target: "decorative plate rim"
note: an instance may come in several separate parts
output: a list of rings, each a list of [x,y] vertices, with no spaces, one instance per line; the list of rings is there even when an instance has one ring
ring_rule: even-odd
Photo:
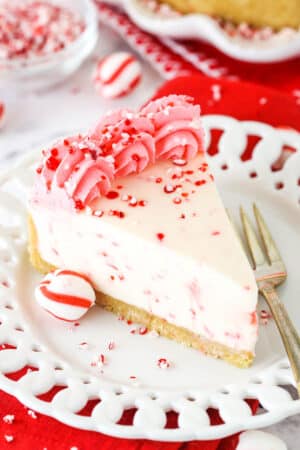
[[[26,243],[25,220],[25,207],[20,205],[17,199],[5,191],[5,183],[10,179],[16,180],[24,190],[30,181],[30,172],[39,151],[34,151],[19,160],[12,168],[3,170],[0,176],[0,210],[11,212],[13,220],[7,225],[0,225],[0,243],[7,245],[0,247],[0,343],[15,345],[15,349],[0,350],[0,388],[18,398],[22,403],[38,412],[51,416],[68,425],[88,430],[92,430],[118,437],[131,438],[143,438],[162,441],[185,441],[221,438],[243,430],[267,426],[300,412],[300,399],[294,400],[283,386],[294,384],[287,359],[283,358],[267,367],[257,374],[245,383],[227,385],[220,389],[204,393],[203,389],[192,389],[193,401],[187,396],[191,393],[180,390],[168,391],[126,386],[107,381],[100,377],[89,376],[89,384],[85,382],[84,373],[76,370],[47,351],[36,341],[19,310],[17,297],[13,284],[16,270],[19,266]],[[209,145],[211,128],[225,130],[219,142],[219,153],[210,158],[211,165],[221,176],[226,176],[220,167],[225,162],[242,176],[247,176],[254,169],[264,178],[264,185],[271,185],[284,178],[285,185],[283,190],[278,190],[278,194],[299,207],[299,191],[296,167],[300,167],[300,134],[294,131],[274,128],[264,123],[252,121],[239,121],[228,116],[208,115],[203,117]],[[286,162],[283,169],[278,172],[271,172],[270,165],[278,159],[285,144],[298,150]],[[248,135],[261,136],[250,161],[242,162],[240,157],[245,147]],[[253,417],[245,399],[257,398],[267,412]],[[211,425],[206,411],[209,406],[218,409],[225,423],[217,426]],[[38,367],[38,371],[28,372],[15,382],[3,374],[16,371],[28,365]],[[132,425],[121,425],[117,423],[128,406],[137,408]],[[179,428],[175,429],[165,429],[166,413],[171,409],[178,413]],[[49,403],[35,397],[50,390],[55,385],[68,386],[55,395]],[[90,416],[81,416],[77,414],[92,397],[102,399],[94,408]],[[1,285],[3,275],[12,282],[7,286]],[[1,255],[11,256],[10,263],[5,262]],[[58,363],[63,370],[55,371]],[[260,177],[252,183],[261,183]],[[228,148],[233,150],[229,153],[223,151]]]
[[[300,55],[300,31],[295,33],[295,35],[285,42],[272,44],[270,39],[270,45],[261,46],[255,42],[250,44],[247,40],[247,45],[243,45],[224,32],[215,20],[206,15],[197,13],[184,15],[176,17],[158,17],[140,3],[140,0],[105,0],[105,3],[121,7],[137,25],[146,31],[162,37],[167,37],[177,39],[189,39],[193,38],[202,39],[210,43],[229,56],[242,61],[256,63],[278,62],[286,60]]]

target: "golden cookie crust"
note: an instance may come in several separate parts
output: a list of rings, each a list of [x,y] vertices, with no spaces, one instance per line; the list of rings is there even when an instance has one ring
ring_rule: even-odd
[[[141,324],[149,330],[155,331],[160,335],[175,341],[189,347],[191,347],[213,357],[222,359],[238,367],[242,368],[249,367],[253,360],[254,356],[251,352],[245,351],[236,351],[217,342],[211,341],[184,328],[176,326],[157,316],[151,314],[142,309],[119,300],[99,292],[98,291],[96,303],[107,310],[129,321]],[[56,269],[55,267],[42,259],[38,250],[38,239],[35,227],[30,216],[28,220],[29,240],[28,248],[31,263],[35,269],[44,274]]]

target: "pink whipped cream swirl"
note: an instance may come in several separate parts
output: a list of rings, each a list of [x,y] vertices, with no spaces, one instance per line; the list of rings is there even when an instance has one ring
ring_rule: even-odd
[[[74,202],[74,206],[79,209],[89,204],[94,200],[106,194],[110,189],[114,176],[114,167],[112,158],[108,156],[102,156],[99,151],[99,146],[97,142],[91,138],[79,135],[59,142],[52,148],[44,153],[44,159],[41,167],[36,170],[40,172],[46,183],[47,190],[57,192],[61,189]]]
[[[108,115],[102,120],[98,124],[92,136],[98,140],[104,155],[110,154],[114,159],[115,177],[119,177],[128,175],[132,173],[138,173],[144,170],[150,164],[155,163],[155,150],[153,134],[154,132],[154,127],[150,120],[128,110],[118,111]]]
[[[155,131],[154,135],[156,152],[156,159],[180,159],[189,160],[193,158],[204,149],[204,138],[203,129],[200,122],[200,105],[193,105],[193,98],[181,95],[169,95],[171,96],[160,98],[151,102],[141,109],[141,114],[151,120],[154,125]]]
[[[80,135],[59,141],[54,147],[43,152],[43,160],[41,166],[37,169],[40,179],[48,194],[62,195],[78,209],[82,209],[98,198],[107,194],[116,178],[142,172],[148,165],[153,164],[158,160],[179,159],[188,160],[195,157],[198,153],[203,151],[203,131],[200,122],[200,107],[193,104],[191,97],[172,95],[151,102],[138,112],[127,110],[122,110],[106,115],[89,134],[84,136]]]

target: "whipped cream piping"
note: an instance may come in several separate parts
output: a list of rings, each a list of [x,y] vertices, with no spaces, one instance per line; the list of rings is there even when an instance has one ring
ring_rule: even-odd
[[[37,169],[37,179],[35,185],[35,193],[52,194],[64,199],[64,203],[69,202],[77,209],[83,209],[96,199],[106,195],[109,191],[115,179],[134,173],[139,173],[158,160],[186,161],[195,157],[199,152],[203,152],[204,144],[203,131],[200,120],[200,105],[194,105],[191,97],[172,95],[151,102],[139,111],[121,110],[106,115],[88,135],[78,135],[59,141],[53,148],[43,151],[43,159],[41,164]]]

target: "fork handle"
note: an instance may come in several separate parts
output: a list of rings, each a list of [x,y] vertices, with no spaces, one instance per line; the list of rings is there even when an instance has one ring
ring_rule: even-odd
[[[266,300],[271,311],[280,333],[289,359],[299,395],[300,395],[300,338],[290,318],[284,305],[281,301],[276,290],[272,284],[266,282],[259,286],[260,291]]]

